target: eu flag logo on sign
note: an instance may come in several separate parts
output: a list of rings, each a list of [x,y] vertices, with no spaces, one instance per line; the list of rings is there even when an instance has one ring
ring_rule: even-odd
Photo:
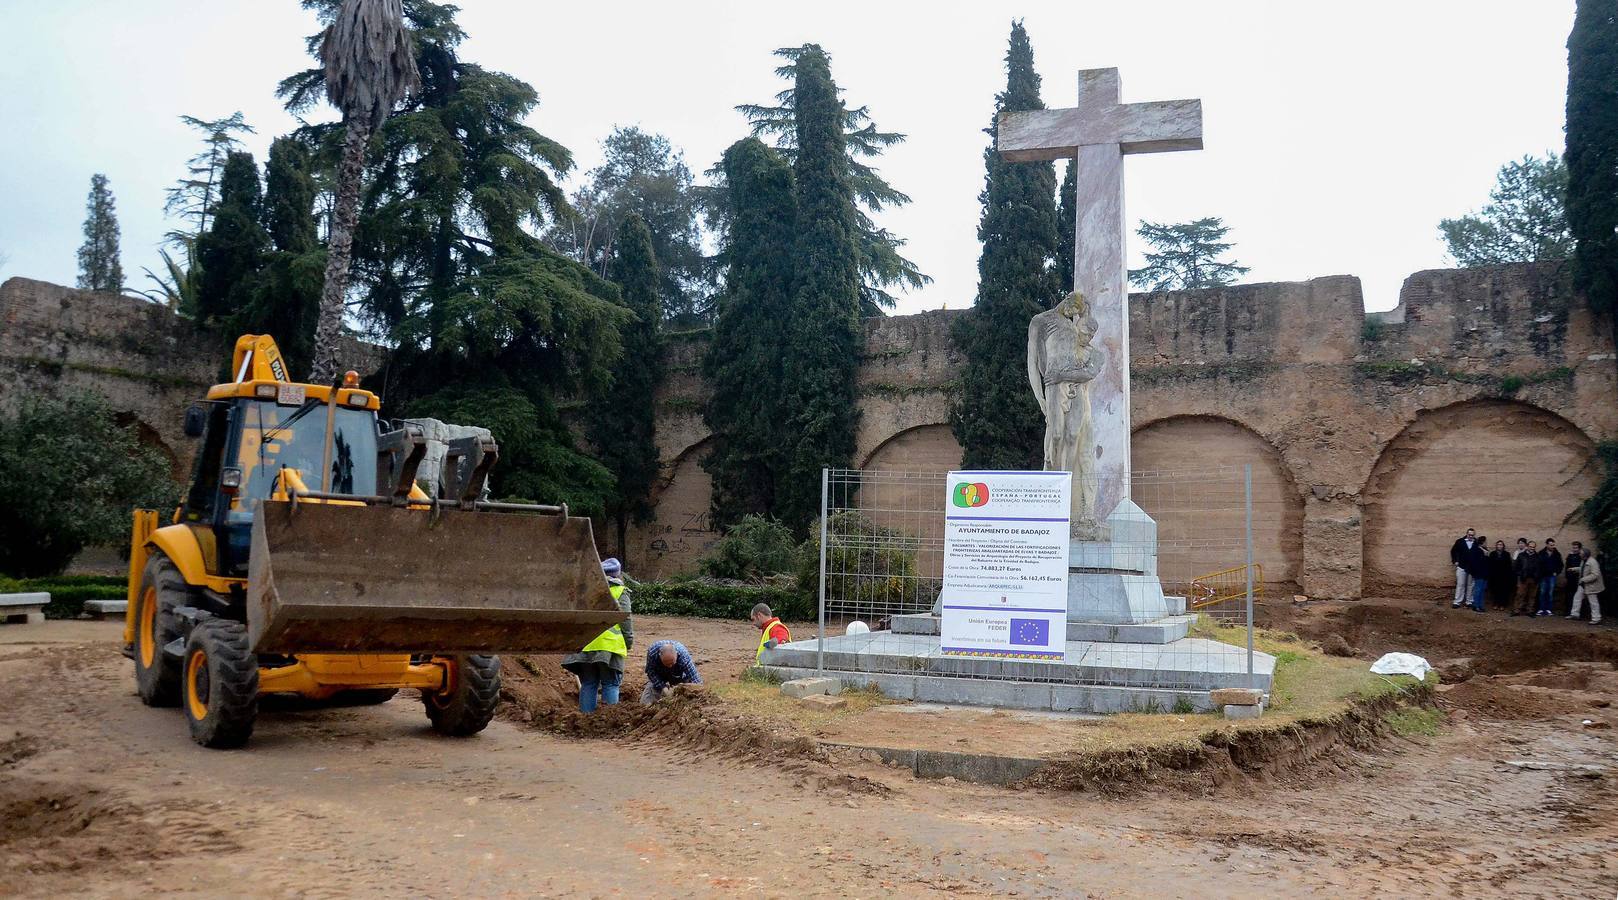
[[[1013,645],[1047,646],[1049,641],[1049,622],[1044,619],[1031,619],[1011,618],[1009,630],[1010,634],[1009,643]]]

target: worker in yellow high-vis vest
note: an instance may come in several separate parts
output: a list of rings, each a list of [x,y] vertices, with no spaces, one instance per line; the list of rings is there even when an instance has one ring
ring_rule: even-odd
[[[580,679],[579,707],[582,712],[591,713],[601,704],[611,705],[618,704],[625,660],[633,644],[633,622],[628,618],[620,625],[612,626],[579,651],[564,658],[561,665]],[[610,593],[621,611],[628,615],[632,610],[631,592],[625,587],[621,562],[614,557],[602,561],[602,570],[607,579]]]

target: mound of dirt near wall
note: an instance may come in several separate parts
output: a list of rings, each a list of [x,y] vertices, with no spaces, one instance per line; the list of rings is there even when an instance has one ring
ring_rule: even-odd
[[[1054,760],[1025,781],[1026,786],[1058,790],[1093,792],[1110,797],[1129,796],[1148,790],[1171,790],[1192,793],[1207,793],[1239,780],[1275,781],[1304,771],[1312,778],[1348,767],[1350,752],[1373,749],[1386,731],[1383,718],[1405,704],[1430,702],[1431,688],[1422,687],[1404,696],[1388,695],[1356,703],[1341,713],[1322,719],[1290,722],[1272,727],[1215,729],[1202,735],[1199,740],[1079,754]]]
[[[1318,604],[1264,604],[1259,616],[1261,626],[1293,632],[1322,644],[1342,642],[1358,651],[1360,657],[1374,658],[1388,652],[1401,651],[1419,654],[1436,663],[1458,657],[1468,658],[1472,672],[1481,675],[1509,674],[1548,667],[1566,661],[1595,661],[1618,667],[1618,631],[1550,618],[1509,617],[1495,610],[1483,615],[1425,601],[1370,599]]]

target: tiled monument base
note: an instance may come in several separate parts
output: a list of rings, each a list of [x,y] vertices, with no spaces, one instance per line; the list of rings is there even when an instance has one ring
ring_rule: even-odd
[[[928,614],[894,616],[889,631],[827,637],[824,649],[824,675],[840,678],[846,687],[874,687],[897,699],[985,706],[1104,713],[1132,711],[1213,710],[1207,691],[1226,687],[1269,689],[1276,663],[1271,655],[1255,652],[1250,677],[1245,648],[1187,636],[1196,616],[1187,615],[1184,598],[1164,596],[1157,574],[1155,522],[1126,498],[1107,520],[1108,540],[1075,542],[1070,549],[1066,656],[1060,663],[947,655],[940,650],[940,606]],[[810,638],[765,651],[760,663],[767,672],[787,680],[817,675],[817,641]]]
[[[1104,713],[1132,711],[1212,710],[1207,691],[1224,687],[1255,687],[1268,692],[1274,669],[1274,657],[1255,651],[1252,682],[1246,672],[1246,649],[1202,638],[1184,638],[1161,644],[1068,640],[1063,662],[1037,662],[943,655],[937,636],[880,631],[865,634],[829,636],[825,643],[825,673],[851,688],[874,687],[897,699],[1001,707]],[[787,680],[817,675],[817,640],[808,638],[765,651],[762,660],[765,671]]]

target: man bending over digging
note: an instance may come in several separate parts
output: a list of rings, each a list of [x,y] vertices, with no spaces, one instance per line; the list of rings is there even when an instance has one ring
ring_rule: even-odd
[[[649,705],[670,695],[676,686],[682,684],[702,684],[702,680],[686,647],[676,640],[659,640],[648,648],[645,667],[647,682],[641,696],[641,703]]]

